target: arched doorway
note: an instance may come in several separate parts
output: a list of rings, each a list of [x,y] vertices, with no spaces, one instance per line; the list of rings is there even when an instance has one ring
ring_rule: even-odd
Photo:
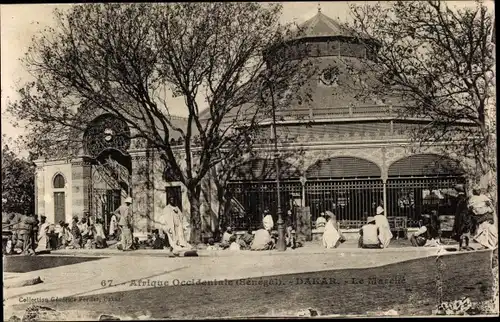
[[[237,229],[258,229],[262,221],[262,216],[265,209],[269,209],[275,222],[277,221],[277,204],[276,165],[274,159],[257,158],[250,161],[239,167],[238,171],[233,177],[228,186],[231,193],[231,215],[229,224]],[[293,208],[293,202],[295,198],[300,198],[301,194],[300,172],[291,164],[284,161],[280,161],[280,192],[281,208],[282,214],[286,214],[286,211]]]
[[[417,227],[422,213],[437,210],[440,215],[454,215],[455,211],[453,199],[448,192],[458,183],[465,183],[464,171],[460,166],[458,162],[447,157],[434,154],[416,154],[396,161],[388,167],[387,194],[387,213],[391,216],[403,216],[408,218],[408,227]]]
[[[111,114],[103,114],[92,121],[88,126],[84,136],[84,148],[87,155],[92,162],[90,177],[89,194],[89,211],[91,216],[95,218],[100,218],[104,221],[106,229],[108,227],[112,212],[121,204],[121,200],[131,194],[131,185],[132,163],[128,150],[130,146],[130,141],[131,133],[127,124],[122,120]]]
[[[336,215],[341,224],[342,228],[356,228],[360,225],[367,215],[373,214],[377,203],[383,196],[383,184],[381,178],[381,169],[374,163],[367,160],[355,157],[334,157],[326,159],[319,160],[307,169],[305,175],[307,179],[305,187],[305,196],[306,206],[310,207],[313,224],[320,213],[329,210],[333,211]]]

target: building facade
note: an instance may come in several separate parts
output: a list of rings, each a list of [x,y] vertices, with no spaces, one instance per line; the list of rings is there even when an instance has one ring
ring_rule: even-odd
[[[305,33],[297,42],[297,46],[306,46],[311,59],[318,67],[319,73],[311,82],[313,100],[309,103],[292,105],[280,112],[280,121],[275,124],[266,121],[261,124],[263,139],[254,147],[261,154],[234,176],[228,186],[233,201],[230,219],[217,219],[221,202],[213,181],[209,178],[202,184],[202,222],[204,231],[215,231],[221,222],[238,229],[257,228],[262,218],[262,212],[267,208],[276,217],[277,204],[276,177],[270,151],[272,144],[267,139],[274,125],[278,134],[280,150],[283,156],[280,193],[283,212],[301,207],[309,207],[313,222],[321,211],[330,210],[335,212],[343,228],[357,228],[369,215],[373,215],[378,205],[383,205],[388,216],[407,216],[409,226],[417,226],[420,216],[430,202],[436,204],[441,214],[453,215],[453,208],[447,193],[456,183],[465,183],[464,172],[453,157],[439,155],[437,145],[418,153],[407,134],[412,128],[427,123],[421,119],[410,120],[398,118],[398,99],[389,98],[383,102],[378,101],[368,102],[357,99],[356,93],[349,90],[349,66],[365,59],[372,59],[375,54],[341,28],[339,23],[320,12],[304,24]],[[83,146],[77,158],[37,161],[36,190],[36,207],[38,214],[44,214],[50,222],[70,221],[73,216],[82,217],[86,212],[109,221],[110,213],[128,196],[132,196],[136,231],[148,232],[169,196],[176,198],[185,215],[189,216],[189,202],[185,187],[171,178],[156,153],[138,140],[127,140],[130,130],[111,115],[103,114],[96,117],[88,126],[88,130],[82,137]],[[187,120],[174,118],[181,126]],[[183,159],[180,144],[178,158]],[[173,142],[180,138],[172,137]]]

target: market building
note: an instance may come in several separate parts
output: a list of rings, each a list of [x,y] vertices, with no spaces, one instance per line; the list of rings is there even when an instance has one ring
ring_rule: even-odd
[[[377,205],[383,204],[388,216],[406,217],[408,227],[416,227],[421,213],[429,203],[436,204],[442,214],[454,214],[447,192],[454,184],[466,182],[464,172],[452,158],[439,155],[436,148],[430,147],[424,152],[416,152],[407,134],[412,127],[428,123],[425,119],[398,119],[398,102],[396,98],[372,102],[360,101],[342,85],[349,82],[350,75],[345,63],[354,65],[360,60],[373,58],[376,53],[371,52],[351,35],[343,31],[339,23],[325,15],[320,11],[302,25],[307,31],[300,39],[295,39],[297,46],[308,46],[311,59],[318,65],[320,73],[313,80],[312,102],[305,104],[295,104],[279,112],[281,117],[276,124],[280,150],[291,152],[280,162],[282,166],[280,193],[283,213],[301,207],[308,207],[312,224],[321,211],[333,210],[344,229],[360,227],[368,215],[373,215]],[[127,139],[117,134],[130,132],[126,124],[118,121],[110,114],[97,115],[82,138],[84,145],[78,157],[37,161],[36,192],[36,207],[38,214],[44,214],[50,222],[70,221],[72,216],[81,216],[86,212],[106,218],[129,195],[133,196],[137,231],[146,232],[150,230],[155,216],[164,206],[168,196],[175,195],[184,213],[189,214],[189,202],[185,188],[178,182],[170,180],[154,150],[147,149],[140,141]],[[256,228],[262,219],[262,212],[267,208],[276,217],[276,179],[273,160],[269,158],[271,144],[264,140],[254,148],[261,152],[262,157],[251,161],[229,183],[235,209],[228,224],[237,229]],[[219,203],[213,182],[207,180],[202,193],[202,220],[205,230],[215,230],[219,223],[217,218]],[[270,120],[261,123],[262,132],[269,138],[273,124]],[[181,127],[187,120],[179,117],[171,119]],[[180,138],[172,137],[173,143]]]

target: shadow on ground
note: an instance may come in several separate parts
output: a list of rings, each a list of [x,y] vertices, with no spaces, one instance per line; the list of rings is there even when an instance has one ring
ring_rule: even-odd
[[[338,314],[342,315],[367,314],[366,312],[395,310],[401,315],[430,315],[439,302],[454,300],[466,296],[473,301],[484,301],[490,299],[492,295],[491,252],[458,253],[450,256],[430,257],[373,268],[337,270],[263,277],[228,282],[223,285],[198,285],[159,287],[135,290],[132,284],[129,291],[82,297],[80,301],[50,303],[50,306],[58,310],[90,310],[94,312],[119,315],[127,315],[142,310],[150,310],[153,319],[166,318],[192,318],[274,316],[294,315],[301,309],[314,308],[323,315]],[[16,305],[15,309],[22,309],[28,306]]]
[[[89,261],[97,260],[103,258],[95,257],[81,257],[59,256],[30,256],[15,255],[4,257],[4,272],[15,273],[23,273],[61,266],[76,264]]]

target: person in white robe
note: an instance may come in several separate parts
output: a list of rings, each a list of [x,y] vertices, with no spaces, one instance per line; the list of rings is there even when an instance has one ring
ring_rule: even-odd
[[[174,250],[178,250],[184,248],[190,247],[185,238],[184,233],[182,213],[178,207],[174,203],[174,199],[170,197],[168,205],[163,209],[163,212],[158,221],[157,228],[161,231],[163,231],[167,236],[169,243]]]
[[[258,230],[254,233],[254,238],[250,247],[250,249],[254,251],[269,250],[274,248],[274,243],[268,230],[262,228]]]
[[[324,228],[323,236],[322,241],[323,247],[328,248],[337,248],[340,244],[341,235],[339,233],[334,214],[330,212],[326,212],[325,215],[328,219],[326,220],[328,220]]]
[[[112,214],[109,225],[109,235],[110,239],[113,238],[117,238],[118,236],[118,220],[116,215],[114,214]]]
[[[274,225],[274,222],[272,217],[268,210],[266,209],[264,212],[263,225],[265,230],[269,231],[269,233],[272,229]]]
[[[316,230],[320,232],[324,232],[325,227],[327,223],[327,221],[325,218],[325,213],[321,212],[319,217],[317,218],[316,223]]]
[[[37,237],[37,247],[35,251],[35,252],[44,251],[49,249],[49,239],[48,237],[50,224],[46,221],[46,216],[41,216],[39,231],[39,233]]]
[[[391,231],[389,223],[385,214],[384,208],[382,206],[378,206],[376,210],[376,216],[374,217],[375,221],[376,224],[379,229],[379,239],[381,243],[381,247],[386,249],[389,245],[393,237],[393,235]]]

